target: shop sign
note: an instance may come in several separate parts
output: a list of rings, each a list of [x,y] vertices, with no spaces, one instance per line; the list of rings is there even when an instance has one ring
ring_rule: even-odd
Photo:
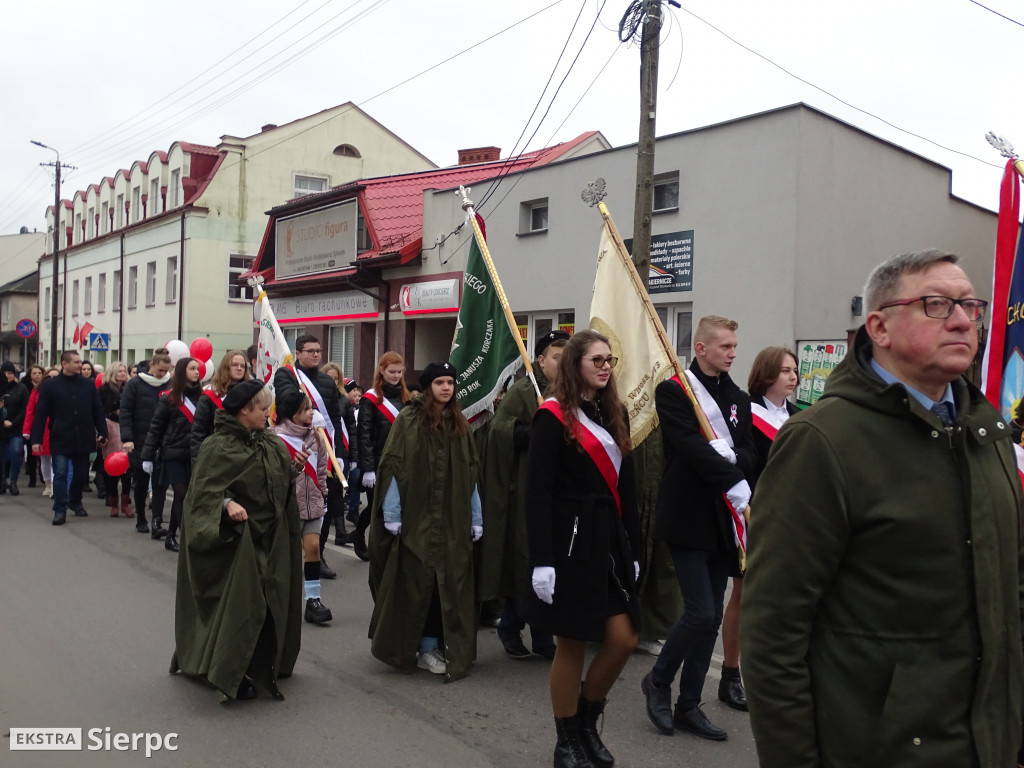
[[[461,281],[456,279],[440,280],[406,284],[401,287],[399,297],[399,302],[402,313],[408,315],[459,311],[459,285]]]
[[[358,205],[354,199],[339,204],[287,218],[278,219],[275,225],[275,275],[277,279],[328,272],[348,266],[357,256]]]
[[[348,321],[377,318],[379,313],[377,301],[358,291],[342,291],[344,292],[329,293],[271,299],[270,303],[279,323],[283,325],[301,323]]]
[[[692,290],[693,252],[694,230],[688,230],[651,236],[648,291],[650,294]],[[632,238],[624,241],[627,250],[632,251]]]

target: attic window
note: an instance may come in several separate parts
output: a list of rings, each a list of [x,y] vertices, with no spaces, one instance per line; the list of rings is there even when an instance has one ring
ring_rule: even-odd
[[[357,148],[350,144],[340,144],[333,151],[334,155],[343,157],[360,158],[361,155]]]

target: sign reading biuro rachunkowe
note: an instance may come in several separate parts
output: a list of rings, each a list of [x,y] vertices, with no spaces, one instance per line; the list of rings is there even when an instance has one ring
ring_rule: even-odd
[[[693,287],[693,252],[694,230],[652,235],[650,253],[649,282],[648,292],[652,294],[676,291],[691,291]],[[627,249],[632,253],[632,239],[628,239],[623,242]]]
[[[354,199],[339,204],[287,218],[278,219],[275,226],[275,278],[282,278],[321,273],[348,266],[357,256],[356,243],[357,239],[358,207]]]

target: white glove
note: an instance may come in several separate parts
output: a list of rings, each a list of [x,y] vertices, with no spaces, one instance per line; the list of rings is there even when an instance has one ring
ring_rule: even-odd
[[[322,428],[326,429],[327,423],[323,416],[315,409],[313,409],[312,416],[312,425],[314,429]]]
[[[472,525],[471,530],[472,541],[476,542],[482,537],[483,533],[483,526]]]
[[[709,440],[709,445],[723,458],[733,465],[737,464],[737,458],[735,452],[724,439],[715,439],[710,441]]]
[[[142,467],[145,472],[150,475],[153,473],[154,467],[152,461],[143,461]]]
[[[357,462],[353,461],[352,460],[349,464],[349,470],[350,472],[354,471],[357,467]]]
[[[742,480],[726,491],[726,495],[729,501],[737,512],[741,512],[749,506],[751,495],[751,490],[747,480]]]
[[[387,531],[395,536],[399,535],[402,527],[402,523],[400,522],[385,522],[384,525]]]
[[[363,474],[361,479],[361,483],[363,487],[372,489],[375,485],[376,477],[375,472],[371,471]]]
[[[552,605],[555,585],[555,568],[548,566],[542,566],[533,568],[532,579],[532,585],[535,593],[539,599],[548,604]]]
[[[638,561],[634,561],[635,575],[635,581],[639,580],[640,569],[640,565]]]

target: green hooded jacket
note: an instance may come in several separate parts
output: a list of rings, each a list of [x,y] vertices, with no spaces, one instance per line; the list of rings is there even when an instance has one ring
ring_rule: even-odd
[[[952,384],[958,410],[955,424],[947,428],[900,384],[885,384],[870,368],[871,342],[862,326],[849,355],[830,375],[824,395],[814,407],[792,417],[779,431],[752,500],[747,570],[742,601],[742,657],[753,732],[763,768],[916,766],[1015,767],[1021,740],[1021,705],[1024,682],[1021,629],[1021,486],[1007,426],[979,390],[961,378]]]
[[[415,668],[419,643],[434,590],[439,594],[444,633],[444,655],[447,660],[446,682],[464,677],[476,655],[476,606],[474,592],[471,497],[477,481],[478,459],[471,433],[455,437],[450,419],[446,418],[440,432],[428,432],[421,423],[422,397],[415,397],[395,418],[377,470],[377,483],[368,538],[370,557],[369,584],[375,602],[369,629],[372,655],[395,668]],[[382,504],[392,479],[396,481],[401,501],[402,527],[399,537],[393,536],[384,528]]]
[[[299,652],[302,614],[302,555],[299,518],[289,455],[282,440],[267,429],[251,433],[231,415],[217,411],[214,434],[203,442],[193,470],[183,510],[175,608],[175,658],[171,668],[179,667],[185,674],[203,679],[233,699],[246,672],[261,685],[277,695],[276,679],[290,674]],[[228,497],[246,508],[248,521],[234,523],[225,516],[222,505]]]

